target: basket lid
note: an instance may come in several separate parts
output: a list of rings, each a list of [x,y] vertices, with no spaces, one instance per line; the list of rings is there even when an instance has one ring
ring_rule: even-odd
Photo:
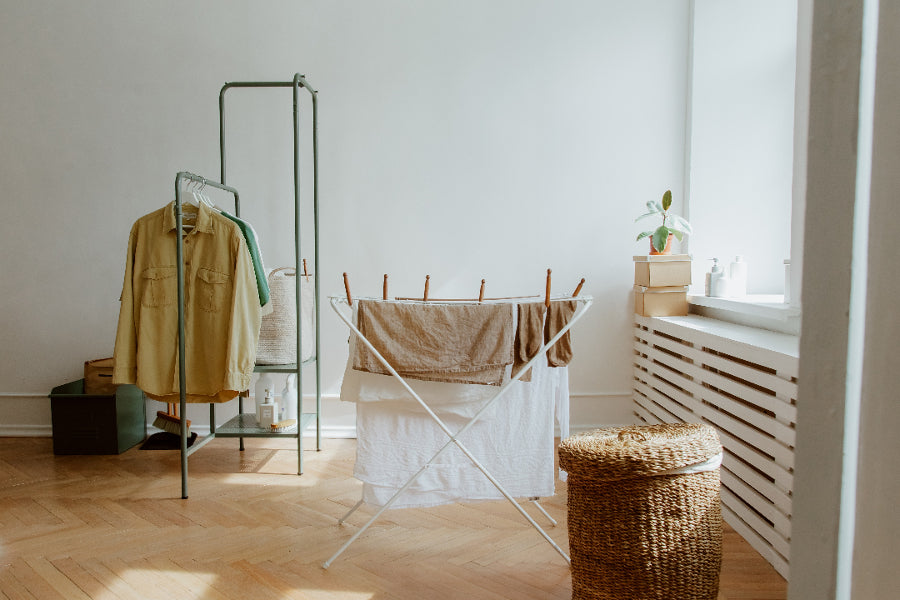
[[[672,424],[650,425],[604,428],[567,438],[559,444],[560,468],[578,476],[597,480],[612,481],[657,475],[705,462],[721,453],[722,449],[716,430],[707,424],[678,423]]]

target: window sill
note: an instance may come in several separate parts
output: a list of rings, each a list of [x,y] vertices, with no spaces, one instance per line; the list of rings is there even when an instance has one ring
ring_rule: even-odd
[[[754,295],[730,298],[709,297],[701,295],[689,295],[688,299],[691,313],[734,323],[795,335],[799,335],[800,315],[800,308],[784,303],[782,295]]]

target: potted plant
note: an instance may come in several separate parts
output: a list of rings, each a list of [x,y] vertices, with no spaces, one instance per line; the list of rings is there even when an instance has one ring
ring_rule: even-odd
[[[691,226],[684,218],[669,212],[672,202],[672,192],[668,190],[662,195],[662,201],[648,201],[646,205],[648,212],[635,219],[636,221],[655,216],[661,216],[662,224],[654,230],[644,231],[637,235],[636,242],[648,236],[651,241],[651,255],[671,253],[671,242],[673,235],[680,243],[684,235],[693,233]]]

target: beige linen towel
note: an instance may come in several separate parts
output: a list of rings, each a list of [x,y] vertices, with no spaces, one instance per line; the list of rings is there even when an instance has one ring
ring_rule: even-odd
[[[463,304],[459,305],[408,303],[360,300],[357,317],[359,330],[400,375],[420,380],[497,385],[502,383],[505,367],[513,362],[514,330],[512,304]],[[375,373],[390,374],[364,344],[358,342],[353,359],[353,369]]]
[[[518,304],[518,320],[514,348],[514,359],[512,375],[516,374],[525,364],[539,352],[543,342],[543,329],[546,312],[546,305],[542,302]],[[527,382],[531,381],[531,369],[520,378],[520,381]]]
[[[544,338],[546,344],[551,339],[562,329],[566,326],[576,311],[578,302],[574,300],[567,301],[552,301],[547,313],[546,325],[544,329]],[[560,367],[567,366],[573,356],[570,331],[565,333],[556,344],[548,350],[547,355],[549,367]]]

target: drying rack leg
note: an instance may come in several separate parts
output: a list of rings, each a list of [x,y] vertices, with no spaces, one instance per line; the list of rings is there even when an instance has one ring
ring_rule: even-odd
[[[559,523],[542,507],[539,502],[539,498],[534,497],[529,499],[538,509],[552,524],[555,528]]]
[[[480,470],[494,486],[542,537],[571,565],[571,560],[569,556],[520,505],[476,458],[469,451],[454,435],[447,443],[443,446],[398,490],[394,494],[351,538],[346,541],[333,556],[323,563],[323,568],[327,568],[381,516],[438,458],[444,451],[454,444],[467,456],[474,466]],[[556,526],[556,521],[538,504],[539,509]],[[339,522],[346,518],[360,506],[361,500]]]
[[[452,441],[447,443],[425,464],[382,506],[376,512],[371,518],[326,561],[323,564],[323,568],[327,569],[330,565],[384,513],[418,478],[450,445]],[[360,501],[343,519],[358,508],[362,501]]]
[[[360,499],[348,512],[338,519],[338,525],[342,525],[346,519],[350,517],[363,503],[363,499]]]

